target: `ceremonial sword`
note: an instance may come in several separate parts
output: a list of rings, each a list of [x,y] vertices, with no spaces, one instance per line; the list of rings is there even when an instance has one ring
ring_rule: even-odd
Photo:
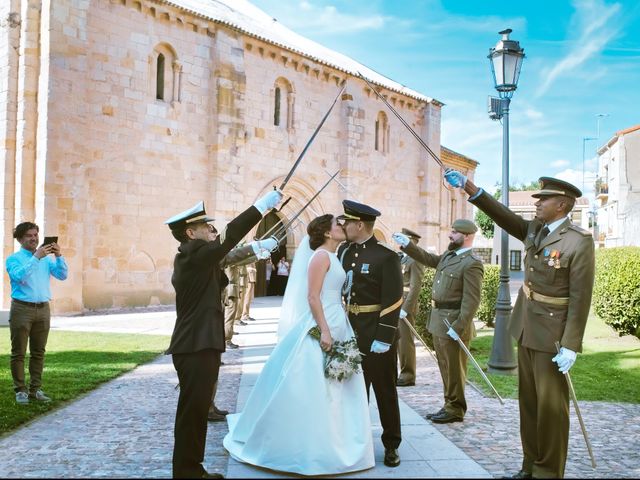
[[[579,408],[577,399],[571,378],[568,370],[564,374],[568,387],[574,406],[576,414],[577,415],[582,432],[588,451],[591,461],[592,468],[596,469],[596,464],[592,449],[584,423],[582,417],[581,412]],[[560,345],[558,341],[556,341],[555,344],[557,351],[560,352]]]
[[[282,239],[278,238],[281,234],[286,232],[289,227],[302,213],[319,195],[331,182],[340,172],[339,168],[329,179],[293,217],[284,225],[277,229],[275,233],[269,236],[275,237],[279,244]],[[260,240],[265,239],[267,235],[265,234]],[[266,233],[270,233],[273,228],[272,228]]]
[[[460,347],[465,353],[485,381],[494,392],[501,404],[504,405],[504,401],[503,400],[495,388],[472,355],[467,347],[462,340],[458,337],[457,341]],[[442,318],[443,321],[448,328],[452,328],[450,323],[444,318]]]

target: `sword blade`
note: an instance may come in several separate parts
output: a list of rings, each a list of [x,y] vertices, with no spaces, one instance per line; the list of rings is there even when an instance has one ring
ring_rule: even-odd
[[[592,448],[587,432],[586,427],[583,420],[580,409],[578,405],[577,397],[575,392],[569,371],[567,371],[564,375],[567,382],[570,394],[575,411],[578,418],[582,433],[587,447],[591,462],[592,468],[596,469],[596,463]],[[556,340],[555,345],[559,354],[560,348],[560,344]]]
[[[289,172],[280,186],[278,190],[282,191],[292,176],[299,165],[306,152],[312,143],[334,107],[340,97],[344,91],[346,87],[346,83],[345,81],[341,89],[328,110],[317,127],[305,146],[299,155]]]
[[[416,139],[419,143],[433,158],[442,168],[443,164],[441,159],[436,155],[424,141],[406,121],[402,117],[395,109],[373,86],[360,72],[357,72],[360,78],[365,81],[371,90],[375,93],[377,97],[381,99],[391,111],[410,132]]]
[[[490,388],[491,388],[502,405],[504,405],[504,401],[488,378],[484,372],[464,343],[459,337],[457,340],[457,342],[460,347],[471,361],[473,365]],[[451,328],[451,324],[447,320],[443,318],[442,320],[448,328]]]
[[[272,236],[279,240],[278,244],[282,239],[277,238],[283,233],[285,233],[290,226],[302,213],[319,195],[332,181],[340,172],[342,170],[338,169],[327,181],[311,198],[286,224],[278,229]],[[261,238],[264,239],[265,237]]]

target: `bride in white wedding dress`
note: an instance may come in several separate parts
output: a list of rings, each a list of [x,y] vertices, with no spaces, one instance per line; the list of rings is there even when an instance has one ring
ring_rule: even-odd
[[[359,372],[342,381],[325,378],[323,351],[329,351],[334,341],[344,341],[353,337],[354,333],[342,306],[341,289],[345,279],[345,273],[335,253],[337,246],[345,239],[344,232],[332,215],[323,215],[310,222],[306,236],[296,252],[282,306],[278,333],[279,339],[254,386],[241,413],[227,416],[229,431],[222,442],[233,458],[242,462],[279,471],[291,472],[306,475],[322,475],[343,473],[367,469],[375,465],[368,403],[363,374]],[[307,333],[315,325],[321,332],[320,342]]]

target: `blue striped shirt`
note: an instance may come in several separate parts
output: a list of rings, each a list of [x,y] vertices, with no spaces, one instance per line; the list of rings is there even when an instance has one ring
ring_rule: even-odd
[[[62,256],[58,257],[51,255],[46,256],[41,259],[36,258],[31,251],[22,248],[7,258],[6,263],[6,268],[10,279],[12,291],[11,297],[18,300],[37,303],[49,301],[51,299],[50,280],[50,274],[61,281],[67,279],[68,269],[67,264]]]

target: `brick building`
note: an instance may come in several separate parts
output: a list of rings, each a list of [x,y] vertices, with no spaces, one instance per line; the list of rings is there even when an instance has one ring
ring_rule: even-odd
[[[346,80],[346,88],[284,193],[293,198],[277,216],[267,217],[252,235],[262,233],[273,223],[287,221],[338,168],[340,183],[330,185],[300,218],[301,222],[284,237],[282,252],[291,257],[307,222],[317,214],[340,211],[342,198],[350,198],[369,203],[384,212],[376,234],[386,239],[403,225],[419,231],[427,244],[444,250],[452,217],[471,217],[471,208],[459,192],[447,191],[442,182],[440,169],[358,75],[360,71],[380,91],[435,152],[440,152],[441,102],[405,87],[336,52],[297,35],[245,0],[8,0],[0,3],[0,136],[5,139],[0,148],[0,231],[3,241],[1,264],[18,247],[10,235],[19,221],[33,220],[41,226],[41,235],[57,235],[70,269],[69,280],[54,285],[54,312],[78,312],[89,309],[174,303],[170,278],[177,245],[162,221],[202,199],[219,228],[282,180]],[[454,164],[472,178],[476,163],[459,155]],[[2,284],[2,307],[8,307],[10,289],[5,271]]]

